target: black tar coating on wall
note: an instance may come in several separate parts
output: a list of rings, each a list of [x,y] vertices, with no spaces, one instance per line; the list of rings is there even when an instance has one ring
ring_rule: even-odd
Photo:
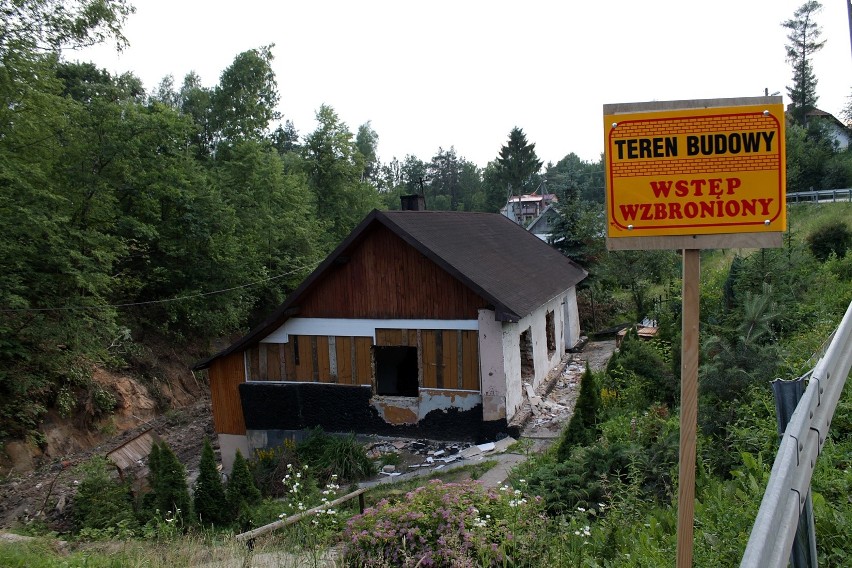
[[[241,383],[239,391],[247,430],[299,430],[318,426],[329,432],[352,432],[407,437],[423,437],[446,440],[471,440],[478,443],[492,441],[502,434],[518,437],[517,428],[508,427],[506,419],[483,422],[481,403],[470,410],[451,409],[430,411],[417,425],[393,425],[386,422],[370,404],[372,388],[360,386],[314,383]]]

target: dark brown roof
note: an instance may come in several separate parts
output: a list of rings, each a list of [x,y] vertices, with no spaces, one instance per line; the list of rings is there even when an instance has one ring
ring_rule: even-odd
[[[366,229],[373,223],[382,224],[494,306],[497,319],[503,321],[517,321],[582,280],[588,274],[583,268],[512,221],[500,214],[460,212],[420,211],[383,211],[373,210],[318,268],[314,270],[274,313],[240,340],[222,352],[196,364],[195,369],[205,369],[214,359],[234,352],[261,339],[279,327],[287,317],[291,316],[299,298],[339,255],[358,242]]]

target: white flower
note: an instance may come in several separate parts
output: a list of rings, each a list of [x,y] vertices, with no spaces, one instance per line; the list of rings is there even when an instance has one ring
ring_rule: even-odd
[[[586,509],[582,507],[577,507],[577,510],[580,512],[586,512]]]
[[[514,489],[514,494],[516,495],[520,495],[521,493],[521,491],[516,489],[515,491]]]

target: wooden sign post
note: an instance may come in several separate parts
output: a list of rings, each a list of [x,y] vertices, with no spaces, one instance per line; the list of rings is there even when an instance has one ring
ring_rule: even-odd
[[[784,135],[784,112],[781,97],[753,97],[749,98],[614,104],[604,105],[604,115],[607,215],[607,249],[615,250],[681,249],[683,258],[681,396],[678,496],[677,568],[693,566],[694,503],[698,400],[700,249],[716,248],[765,248],[782,246],[782,234],[786,229],[786,173]]]
[[[682,300],[682,324],[681,403],[679,457],[677,568],[692,566],[692,555],[697,424],[698,400],[699,322],[700,268],[699,249],[685,249],[683,253]]]

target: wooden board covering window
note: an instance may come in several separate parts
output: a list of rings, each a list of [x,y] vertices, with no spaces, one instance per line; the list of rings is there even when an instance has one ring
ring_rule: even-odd
[[[368,385],[373,384],[372,337],[334,336],[334,355],[336,359],[336,374],[332,373],[330,342],[328,336],[293,335],[287,344],[258,344],[245,352],[250,381],[295,381]],[[478,332],[474,330],[421,330],[421,346],[418,346],[418,331],[411,329],[376,329],[376,345],[418,347],[423,370],[422,387],[427,388],[480,391],[478,347]]]
[[[243,352],[236,352],[213,361],[208,371],[211,395],[211,403],[214,421],[214,428],[217,433],[223,434],[244,435],[246,430],[238,388],[239,384],[245,381],[245,361]]]
[[[372,337],[363,337],[334,336],[334,354],[336,358],[336,374],[332,373],[330,342],[328,336],[291,335],[289,343],[284,344],[286,375],[288,380],[294,381],[372,385]]]
[[[469,330],[423,330],[421,334],[422,342],[421,354],[423,366],[423,387],[439,389],[480,390],[478,348],[478,332]]]

